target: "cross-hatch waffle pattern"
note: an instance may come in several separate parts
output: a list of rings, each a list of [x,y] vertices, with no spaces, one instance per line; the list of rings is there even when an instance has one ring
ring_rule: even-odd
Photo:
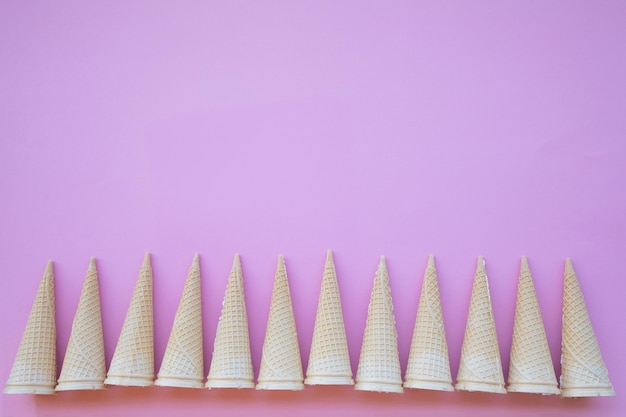
[[[175,318],[162,363],[159,372],[159,377],[171,377],[202,382],[204,377],[202,327],[201,282],[199,267],[195,265],[190,268],[181,299]]]
[[[342,311],[341,301],[334,263],[330,252],[327,257],[322,283],[315,324],[307,373],[307,377],[314,376],[335,376],[352,378],[352,373]]]
[[[402,383],[397,341],[397,334],[393,312],[393,306],[387,269],[383,260],[379,266],[376,276],[368,310],[368,314],[356,379],[358,384],[362,382],[370,382],[402,385]]]
[[[290,293],[283,259],[277,269],[265,339],[258,381],[263,382],[295,381],[301,383],[303,379],[303,372]]]
[[[483,266],[479,266],[475,274],[470,306],[462,350],[457,382],[482,382],[504,386],[504,381],[498,343],[489,292],[487,277]]]
[[[56,382],[56,337],[55,314],[54,283],[54,275],[50,263],[39,285],[38,289],[18,351],[7,384],[7,391],[14,387],[19,389],[21,387],[39,387],[52,393]]]
[[[70,337],[60,377],[59,384],[70,382],[92,382],[96,384],[102,384],[106,376],[104,347],[98,279],[98,274],[96,270],[90,268],[87,272],[83,286],[76,314],[73,323]]]
[[[508,381],[509,385],[516,383],[533,383],[549,385],[556,387],[557,383],[543,322],[530,270],[523,266],[520,272],[516,305]]]
[[[144,265],[141,270],[134,290],[132,298],[115,351],[108,373],[108,378],[113,377],[129,378],[154,379],[154,355],[153,332],[152,275],[152,267]],[[104,381],[108,383],[113,381]]]
[[[419,303],[405,380],[436,381],[451,383],[451,378],[447,345],[445,335],[436,268],[429,266],[426,271]]]
[[[561,386],[563,390],[570,388],[596,388],[603,387],[612,389],[607,370],[601,355],[595,334],[592,327],[576,275],[572,270],[565,273],[564,292],[562,350],[562,363]]]
[[[220,379],[227,379],[253,382],[254,377],[251,357],[248,327],[248,321],[246,309],[242,270],[240,266],[233,265],[229,278],[224,299],[221,317],[218,324],[208,381]]]

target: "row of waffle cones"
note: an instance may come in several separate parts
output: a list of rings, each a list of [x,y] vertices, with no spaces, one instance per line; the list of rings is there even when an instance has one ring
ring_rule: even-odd
[[[227,287],[217,331],[209,374],[204,381],[199,255],[194,257],[156,381],[154,375],[152,272],[149,253],[145,256],[110,367],[106,373],[97,270],[93,257],[87,272],[60,376],[57,381],[55,312],[53,264],[49,262],[39,287],[4,393],[48,394],[65,390],[103,389],[105,385],[144,386],[154,385],[193,388],[251,388],[275,390],[301,390],[305,385],[355,385],[355,389],[384,392],[402,392],[404,388],[450,391],[459,390],[499,393],[520,392],[561,395],[565,397],[604,396],[615,395],[604,364],[571,261],[566,259],[565,273],[560,389],[557,382],[530,270],[525,257],[521,262],[508,382],[505,386],[484,260],[478,259],[456,385],[452,383],[434,256],[428,257],[406,373],[402,381],[393,307],[385,258],[381,257],[374,281],[355,384],[353,380],[338,285],[332,253],[328,251],[322,282],[306,379],[303,372],[284,258],[279,255],[258,380],[254,383],[240,256],[235,256]]]

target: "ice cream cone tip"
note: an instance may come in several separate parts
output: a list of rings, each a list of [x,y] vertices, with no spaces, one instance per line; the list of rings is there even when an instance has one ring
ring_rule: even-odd
[[[331,249],[328,249],[327,252],[327,258],[328,258],[332,259],[333,255],[333,254]]]
[[[526,256],[522,256],[521,259],[521,269],[524,270],[528,270],[529,268],[528,261]]]
[[[52,274],[53,272],[53,261],[51,260],[49,260],[46,267],[45,273],[48,274]]]
[[[96,270],[96,258],[91,256],[88,269],[91,270]]]
[[[236,268],[241,268],[241,263],[240,256],[237,252],[234,256],[233,266]]]
[[[197,253],[195,253],[192,263],[192,266],[195,267],[199,267],[199,254]]]
[[[574,274],[574,271],[572,262],[570,258],[568,256],[565,261],[565,269],[567,274]]]
[[[430,268],[435,268],[434,256],[433,254],[429,254],[428,258],[428,262],[427,266]]]
[[[477,270],[484,270],[485,268],[485,264],[486,264],[483,256],[478,256],[477,265]]]
[[[144,255],[143,267],[147,268],[151,267],[151,256],[149,252],[146,252],[145,257]]]

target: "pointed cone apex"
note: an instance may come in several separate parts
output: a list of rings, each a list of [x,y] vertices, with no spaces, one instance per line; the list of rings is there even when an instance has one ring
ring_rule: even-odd
[[[295,322],[284,259],[281,254],[278,262],[264,344],[258,380],[257,389],[278,390],[300,390],[304,389],[302,367]]]
[[[247,314],[240,257],[236,253],[229,278],[223,303],[221,316],[219,320],[210,369],[206,384],[206,388],[255,388],[251,357]]]
[[[53,262],[49,261],[44,274],[40,282],[13,366],[4,390],[4,394],[53,394],[56,383],[56,337],[54,283]]]
[[[345,330],[340,296],[332,253],[329,249],[327,254],[316,318],[305,384],[312,385],[352,385],[353,383],[347,340]]]
[[[560,393],[558,386],[541,315],[531,273],[528,264],[526,257],[522,257],[521,262],[516,305],[514,325],[507,390],[511,392],[521,392],[542,394],[547,395]]]
[[[153,323],[152,274],[152,269],[150,263],[150,255],[146,254],[144,261],[137,280],[133,294],[108,372],[105,384],[110,385],[135,386],[151,386],[154,382],[154,348]]]
[[[563,320],[562,329],[562,350],[561,359],[562,371],[560,379],[561,395],[565,397],[614,396],[615,392],[609,379],[607,369],[601,355],[598,343],[589,318],[577,277],[569,257],[566,261],[564,284]]]
[[[479,256],[475,274],[470,304],[457,379],[455,389],[466,391],[478,391],[496,393],[506,393],[496,330],[490,298],[488,282],[483,258]]]
[[[200,266],[199,258],[199,254],[197,252],[194,256],[192,263],[192,267],[195,268],[199,268]]]
[[[400,364],[397,341],[397,334],[393,312],[393,306],[385,258],[381,257],[375,279],[368,310],[368,314],[356,379],[355,389],[368,391],[389,392],[399,393],[403,392]]]
[[[409,388],[449,391],[453,391],[449,362],[449,358],[440,299],[437,275],[433,256],[430,254],[424,276],[421,293],[406,373],[404,387]]]
[[[188,388],[203,388],[204,371],[203,354],[202,321],[201,282],[198,255],[196,254],[190,267],[183,292],[174,321],[168,342],[155,385]]]
[[[56,391],[75,390],[104,389],[104,380],[106,376],[105,359],[98,277],[94,258],[91,258],[84,282],[77,310],[75,315],[62,369]]]

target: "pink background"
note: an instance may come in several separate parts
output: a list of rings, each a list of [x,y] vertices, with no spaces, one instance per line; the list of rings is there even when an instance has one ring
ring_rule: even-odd
[[[616,416],[626,414],[625,332],[623,298],[625,293],[626,209],[626,3],[618,1],[330,2],[202,2],[40,2],[2,1],[0,13],[0,381],[6,381],[47,259],[55,260],[59,369],[90,255],[98,257],[107,360],[109,364],[145,250],[153,253],[156,368],[160,363],[193,252],[200,252],[203,282],[205,356],[207,372],[223,295],[234,252],[242,253],[254,366],[258,371],[277,254],[286,256],[303,360],[306,369],[326,248],[334,249],[353,367],[356,371],[372,282],[379,255],[387,255],[396,314],[401,364],[405,370],[426,256],[436,254],[453,377],[457,371],[476,257],[485,255],[505,374],[508,368],[519,258],[528,255],[558,375],[559,371],[563,260],[569,255],[574,261],[617,398],[569,400],[521,394],[443,393],[409,390],[402,395],[355,392],[351,388],[309,387],[303,392],[111,388],[106,391],[63,393],[53,397],[0,395],[0,416],[217,415],[291,416],[348,415],[516,416],[521,415]]]

